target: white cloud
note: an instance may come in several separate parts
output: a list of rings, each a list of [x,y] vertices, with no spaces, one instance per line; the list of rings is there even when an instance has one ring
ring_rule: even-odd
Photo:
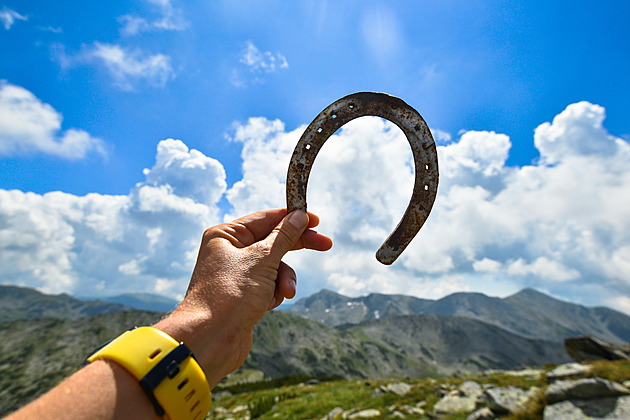
[[[481,260],[473,262],[473,267],[474,271],[483,272],[498,273],[502,268],[502,264],[499,262],[488,258],[484,258]]]
[[[183,17],[181,9],[176,8],[172,5],[170,0],[146,0],[146,2],[152,5],[156,9],[159,16],[154,20],[149,20],[145,18],[134,15],[125,15],[118,18],[119,23],[122,25],[121,32],[124,35],[136,35],[143,32],[157,31],[161,30],[170,31],[181,31],[187,27],[187,23]]]
[[[142,82],[157,87],[164,87],[167,83],[175,78],[175,72],[171,64],[171,57],[160,53],[152,54],[140,49],[130,49],[117,44],[109,44],[96,41],[91,46],[84,46],[76,53],[67,53],[62,45],[58,45],[53,48],[53,55],[56,62],[65,70],[80,66],[97,64],[103,67],[114,81],[114,85],[123,90],[132,91]]]
[[[582,102],[570,106],[550,123],[543,124],[536,130],[535,142],[542,156],[536,164],[519,167],[506,167],[511,143],[506,135],[489,132],[463,132],[455,141],[441,133],[444,144],[437,147],[440,161],[440,184],[437,201],[427,223],[396,264],[388,268],[379,265],[372,256],[403,213],[412,191],[413,172],[409,147],[403,134],[395,127],[376,118],[361,118],[343,127],[321,150],[310,177],[308,189],[309,209],[322,216],[320,230],[334,237],[335,245],[329,254],[306,253],[289,257],[300,275],[307,278],[300,285],[305,294],[327,287],[357,294],[379,291],[432,295],[457,279],[455,290],[479,290],[491,294],[513,292],[523,287],[537,287],[558,295],[586,302],[600,303],[617,294],[630,295],[627,260],[630,239],[630,144],[609,134],[603,126],[604,109],[596,105]],[[262,208],[284,206],[284,178],[292,150],[305,127],[287,133],[280,121],[253,119],[236,130],[235,139],[243,143],[243,179],[226,193],[235,210],[229,217]]]
[[[180,296],[186,289],[200,239],[204,229],[220,222],[219,211],[216,202],[225,190],[225,173],[221,164],[195,150],[189,150],[181,141],[169,139],[159,143],[155,166],[145,171],[146,179],[135,186],[128,195],[114,196],[91,194],[81,197],[59,192],[39,194],[0,190],[0,277],[5,282],[35,287],[48,292],[70,292],[79,295],[93,295],[96,289],[111,294],[140,290]]]
[[[131,50],[125,48],[118,45],[107,44],[95,42],[92,48],[86,51],[87,56],[95,59],[99,61],[103,64],[114,79],[116,84],[120,87],[126,90],[131,90],[138,81],[146,81],[156,86],[163,87],[166,83],[174,78],[175,74],[171,64],[171,58],[163,54],[157,54],[151,55],[137,49]]]
[[[3,7],[0,11],[0,21],[3,25],[6,31],[10,29],[16,20],[20,20],[27,21],[28,17],[20,14],[13,10]]]
[[[273,54],[270,52],[262,52],[250,41],[248,41],[241,58],[240,57],[240,62],[248,67],[253,71],[274,72],[278,70],[288,68],[288,63],[285,57],[279,53]]]
[[[588,103],[573,104],[551,122],[540,125],[534,137],[542,157],[534,164],[516,168],[505,166],[511,143],[507,136],[491,132],[467,132],[438,146],[441,180],[435,207],[426,224],[397,262],[387,268],[376,261],[374,253],[402,215],[413,190],[413,157],[403,133],[394,125],[379,118],[367,117],[350,122],[329,139],[316,160],[308,183],[308,208],[322,217],[319,229],[333,238],[336,246],[326,254],[305,251],[288,255],[287,262],[297,270],[301,297],[325,287],[354,295],[375,292],[411,294],[434,299],[456,291],[474,290],[492,295],[512,293],[523,287],[536,287],[551,294],[587,304],[608,304],[627,312],[630,288],[627,272],[630,250],[630,144],[609,134],[602,125],[604,108]],[[242,143],[243,178],[227,190],[222,164],[174,140],[159,142],[155,165],[144,172],[146,179],[134,187],[129,195],[113,197],[94,194],[83,197],[60,193],[40,195],[15,191],[0,191],[0,275],[6,281],[62,291],[101,287],[110,292],[122,290],[159,290],[177,295],[185,290],[203,227],[261,209],[285,206],[284,184],[290,156],[305,126],[288,131],[281,121],[254,118],[236,126],[231,140]],[[233,207],[226,215],[216,204],[225,196]]]
[[[267,73],[273,73],[285,69],[289,67],[288,63],[285,57],[279,53],[273,54],[270,52],[262,52],[249,40],[242,52],[239,62],[246,67],[247,71],[246,73],[239,69],[233,69],[230,78],[230,82],[237,87],[243,87],[249,84],[256,84],[264,82],[261,75]]]
[[[100,139],[90,136],[86,131],[71,128],[61,132],[62,116],[51,105],[43,103],[34,94],[20,86],[13,85],[0,79],[0,155],[9,156],[36,153],[42,153],[54,155],[67,159],[81,159],[93,151],[105,155],[104,144]]]

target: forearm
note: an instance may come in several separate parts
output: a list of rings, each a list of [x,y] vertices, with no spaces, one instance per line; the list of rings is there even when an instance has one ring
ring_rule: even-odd
[[[12,415],[7,419],[108,419],[131,418],[135,420],[158,418],[152,405],[136,379],[120,365],[110,361],[96,360],[74,374],[43,396]],[[192,350],[205,373],[210,387],[214,387],[220,380],[243,362],[241,354],[246,354],[251,344],[251,332],[213,318],[211,313],[200,308],[186,309],[184,304],[168,317],[152,326],[166,333],[178,342],[183,342]]]
[[[96,361],[78,371],[46,394],[10,416],[5,420],[29,419],[120,419],[131,418],[139,420],[157,418],[152,406],[135,379],[125,370],[114,363],[103,361]]]

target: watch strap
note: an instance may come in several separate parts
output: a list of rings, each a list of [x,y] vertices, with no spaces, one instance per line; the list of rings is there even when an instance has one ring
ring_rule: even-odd
[[[171,420],[180,419],[202,420],[209,410],[211,403],[210,389],[205,374],[197,362],[191,350],[183,343],[179,343],[162,331],[149,327],[141,327],[126,332],[99,349],[86,360],[90,362],[101,359],[113,361],[124,368],[139,381],[141,387],[151,402],[157,414]]]

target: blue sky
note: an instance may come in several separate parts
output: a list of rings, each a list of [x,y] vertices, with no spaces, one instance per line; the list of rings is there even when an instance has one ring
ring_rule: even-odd
[[[0,269],[0,282],[33,286],[47,291],[105,295],[139,290],[179,296],[185,287],[202,227],[264,207],[283,207],[283,178],[291,149],[305,126],[332,101],[355,91],[382,91],[402,98],[421,113],[439,140],[442,183],[433,215],[407,259],[387,270],[373,265],[373,253],[405,208],[411,189],[403,172],[396,178],[359,181],[363,159],[366,170],[391,172],[409,166],[376,162],[386,157],[408,163],[408,147],[397,131],[383,122],[362,119],[338,133],[349,142],[331,145],[309,197],[309,208],[322,214],[322,229],[337,242],[329,255],[305,254],[288,257],[299,272],[304,296],[325,287],[353,295],[372,292],[406,293],[435,298],[457,291],[476,291],[502,296],[532,286],[560,297],[591,305],[605,304],[630,312],[630,242],[623,216],[630,199],[626,151],[629,135],[630,6],[623,2],[351,1],[347,2],[203,1],[148,0],[129,2],[0,2],[0,44],[4,51],[0,66],[0,192],[4,193],[0,219],[0,250],[3,261],[25,261],[16,267]],[[36,238],[49,238],[57,252],[45,249]],[[335,192],[340,183],[356,193]],[[340,213],[350,202],[353,214]],[[94,255],[105,252],[107,264]]]

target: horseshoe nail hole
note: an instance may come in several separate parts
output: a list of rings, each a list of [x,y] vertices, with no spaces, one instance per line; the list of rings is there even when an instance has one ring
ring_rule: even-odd
[[[424,186],[425,191],[428,191],[429,190],[429,186],[427,185]]]
[[[321,133],[323,130],[320,126],[317,130],[318,133]]]
[[[307,144],[305,147],[306,150],[310,150],[311,146],[310,144]]]
[[[332,114],[332,116],[330,116],[334,119],[337,118],[337,114]]]
[[[429,165],[425,165],[425,169],[428,170],[429,170]]]
[[[352,109],[354,109],[355,105],[353,104],[349,104],[349,108]]]

